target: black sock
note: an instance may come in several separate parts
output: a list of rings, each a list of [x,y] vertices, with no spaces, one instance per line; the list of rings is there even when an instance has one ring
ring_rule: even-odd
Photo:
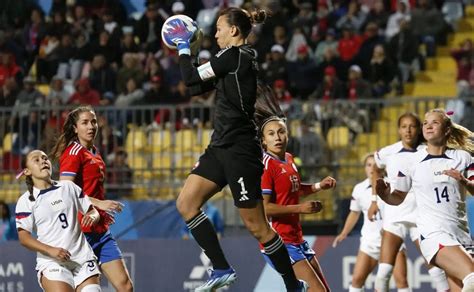
[[[214,269],[229,269],[230,267],[226,259],[219,243],[218,237],[212,224],[205,213],[202,211],[186,223],[191,233],[198,244],[203,250],[210,260],[213,265]]]
[[[292,291],[298,289],[299,282],[296,277],[292,268],[289,255],[287,250],[282,240],[277,233],[274,238],[267,242],[263,243],[265,254],[269,257],[278,273],[280,273],[284,281],[285,285],[287,289]]]

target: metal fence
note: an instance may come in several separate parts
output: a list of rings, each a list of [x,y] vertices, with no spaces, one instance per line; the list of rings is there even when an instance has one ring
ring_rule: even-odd
[[[429,108],[446,107],[455,111],[455,118],[471,127],[474,98],[455,100],[443,98],[390,98],[379,100],[370,100],[323,102],[316,101],[294,102],[282,105],[288,117],[288,126],[290,133],[289,151],[296,155],[303,180],[314,182],[330,174],[338,180],[338,186],[334,191],[321,193],[316,196],[323,201],[325,208],[321,213],[303,216],[303,220],[310,222],[333,222],[338,220],[340,201],[349,197],[354,184],[364,179],[362,160],[365,155],[381,147],[397,141],[397,119],[403,112],[412,111],[422,116]],[[128,199],[175,199],[185,178],[210,141],[212,108],[192,105],[159,105],[142,107],[95,107],[100,127],[96,143],[107,165],[107,175],[106,186],[109,197]],[[13,178],[19,169],[22,156],[30,150],[38,148],[48,152],[52,149],[70,107],[32,108],[0,108],[0,184],[0,200],[15,201],[25,188]],[[227,224],[240,223],[227,190],[223,190],[213,201],[224,212]],[[55,174],[57,178],[57,164]]]

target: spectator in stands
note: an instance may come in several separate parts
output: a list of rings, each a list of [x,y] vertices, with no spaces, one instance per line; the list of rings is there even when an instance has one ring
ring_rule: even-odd
[[[415,34],[419,37],[421,42],[425,44],[426,48],[426,55],[430,57],[435,55],[436,43],[442,43],[445,39],[447,26],[442,14],[432,3],[431,0],[419,0],[418,5],[411,13],[411,24]]]
[[[71,33],[76,36],[84,35],[86,40],[89,40],[94,31],[94,22],[86,12],[85,8],[80,2],[75,4],[73,8],[73,21]]]
[[[287,86],[285,80],[281,79],[278,79],[274,81],[273,86],[273,91],[280,105],[280,106],[284,112],[288,110],[291,102],[292,100],[292,96],[290,92],[288,91]]]
[[[137,81],[132,77],[130,77],[126,82],[126,87],[124,91],[120,94],[115,102],[115,105],[119,107],[125,107],[136,104],[140,103],[144,96],[144,91],[137,85]]]
[[[0,1],[0,27],[4,28],[6,27],[10,27],[14,30],[22,29],[29,16],[29,12],[36,6],[33,2],[25,0],[11,0],[9,1]]]
[[[112,10],[106,9],[104,9],[98,22],[98,26],[96,29],[97,31],[106,30],[110,37],[110,45],[114,48],[116,48],[120,46],[120,40],[122,32],[121,29],[116,21],[115,22],[114,16]],[[118,61],[121,58],[117,58]]]
[[[77,36],[74,46],[75,46],[75,53],[73,57],[69,60],[70,66],[70,78],[74,82],[80,78],[81,78],[82,72],[84,68],[84,64],[89,61],[92,57],[92,52],[90,44],[87,40],[85,33],[82,33]]]
[[[86,78],[85,78],[78,80],[76,83],[76,92],[74,93],[73,94],[68,102],[68,104],[73,104],[80,105],[78,104],[86,105],[90,105],[95,106],[100,104],[100,94],[95,90],[91,88],[90,87],[89,80]]]
[[[59,105],[67,104],[71,96],[71,92],[67,91],[64,86],[64,79],[58,76],[54,76],[51,81],[50,86],[49,92],[45,100],[45,104],[50,105],[54,104]]]
[[[11,107],[15,104],[16,99],[19,92],[19,88],[18,83],[14,80],[16,79],[9,78],[11,79],[7,79],[2,87],[0,87],[0,106]]]
[[[361,68],[357,65],[352,65],[349,69],[347,86],[346,87],[346,91],[345,95],[349,100],[354,101],[358,99],[366,99],[372,97],[371,86],[367,81],[362,78],[362,72]]]
[[[300,2],[298,5],[299,13],[291,19],[291,27],[294,28],[300,28],[305,36],[308,37],[311,35],[311,31],[312,27],[316,21],[317,19],[315,13],[313,12],[313,8],[312,3],[308,2]]]
[[[14,60],[14,56],[11,53],[3,51],[4,52],[0,51],[0,87],[3,87],[8,79],[14,79],[17,83],[22,81],[23,77],[23,72],[21,68],[16,64]]]
[[[347,14],[344,15],[337,21],[336,26],[338,29],[342,29],[343,27],[348,26],[352,27],[355,31],[359,31],[361,30],[365,20],[367,16],[366,13],[361,10],[358,2],[354,0],[350,1],[352,2],[349,2]]]
[[[60,44],[60,41],[56,35],[51,35],[47,34],[42,40],[36,60],[37,78],[40,83],[48,83],[55,74],[56,74],[59,61],[57,52]]]
[[[397,7],[397,11],[390,15],[385,32],[385,36],[387,40],[389,40],[400,31],[400,21],[403,20],[409,21],[411,17],[410,14],[409,5],[407,0],[398,0]]]
[[[123,65],[123,55],[127,53],[138,53],[140,49],[138,45],[135,41],[133,33],[133,27],[131,26],[123,26],[122,29],[123,35],[120,44],[120,55],[122,55],[122,61],[120,65]]]
[[[46,34],[46,26],[44,22],[44,16],[41,10],[35,7],[31,12],[30,19],[26,25],[23,31],[23,42],[26,48],[27,54],[28,55],[27,68],[30,68],[34,61],[39,49],[42,40]]]
[[[351,63],[359,51],[360,45],[361,47],[362,40],[360,36],[354,33],[354,28],[347,25],[342,28],[342,36],[338,42],[338,52],[341,59],[343,61],[346,63]]]
[[[140,63],[139,58],[137,54],[129,53],[124,53],[122,59],[123,67],[118,70],[117,77],[116,90],[120,93],[125,92],[127,82],[130,78],[134,78],[136,83],[138,87],[141,87],[144,79],[144,71]]]
[[[314,91],[316,84],[315,85],[317,67],[315,63],[309,56],[309,47],[305,44],[301,44],[297,51],[297,60],[293,62],[288,62],[288,72],[291,72],[288,77],[291,91],[294,91],[294,95],[301,99],[306,100],[309,94]]]
[[[325,162],[326,152],[325,142],[323,138],[318,134],[311,130],[311,126],[309,121],[303,119],[301,125],[301,137],[298,139],[299,143],[298,157],[307,165],[313,166],[321,164]]]
[[[128,155],[124,149],[118,148],[114,153],[113,161],[109,165],[107,175],[107,180],[108,188],[107,197],[111,199],[122,199],[127,196],[130,196],[132,192],[133,174],[132,170],[128,164],[127,159]]]
[[[164,21],[162,17],[159,12],[159,4],[149,1],[145,12],[136,25],[136,34],[140,40],[143,49],[147,52],[157,52],[161,45],[161,34],[160,32]]]
[[[326,31],[326,36],[324,40],[318,43],[318,44],[314,53],[314,58],[318,66],[323,60],[326,53],[327,48],[331,48],[337,57],[339,55],[337,49],[338,51],[338,42],[336,38],[336,34],[335,29],[331,28]]]
[[[409,23],[406,19],[400,19],[400,31],[392,37],[390,41],[388,46],[390,55],[392,60],[398,65],[398,69],[400,73],[400,84],[406,83],[410,78],[415,68],[414,63],[417,59],[418,55],[418,48],[419,44],[418,39],[414,34],[412,29]]]
[[[387,12],[385,5],[383,0],[375,0],[375,2],[373,6],[370,10],[368,14],[362,27],[363,29],[369,23],[374,22],[372,23],[378,24],[377,25],[380,31],[381,29],[381,33],[382,35],[385,30],[387,25],[387,23],[389,16],[389,12]]]
[[[8,206],[4,201],[0,201],[0,243],[3,242],[11,240],[18,240],[18,235],[16,230],[15,219],[14,217],[10,215],[10,211]]]
[[[119,51],[113,45],[110,39],[110,34],[105,30],[101,30],[97,41],[91,43],[91,51],[95,56],[100,55],[104,56],[108,65],[112,66],[115,70],[117,67],[119,57],[118,55]]]
[[[61,38],[61,36],[65,34],[69,34],[72,28],[70,24],[66,21],[65,12],[60,10],[55,10],[50,14],[52,14],[52,18],[51,22],[48,23],[47,32],[48,35],[53,35],[59,38]]]
[[[391,83],[395,76],[395,69],[391,61],[386,57],[385,52],[383,45],[378,45],[374,48],[372,57],[370,61],[370,65],[368,74],[370,83],[372,84],[372,92],[374,97],[382,97],[391,90]]]
[[[61,37],[60,43],[58,47],[56,52],[57,60],[57,74],[55,71],[55,74],[60,76],[61,78],[66,79],[73,76],[71,73],[73,61],[76,55],[76,49],[74,46],[72,38],[70,34],[63,34]]]
[[[324,69],[324,76],[323,81],[313,93],[308,97],[311,99],[315,99],[325,101],[333,100],[341,98],[343,95],[343,85],[339,79],[337,78],[337,74],[336,70],[333,66],[329,66]]]
[[[289,45],[286,51],[285,57],[288,62],[293,62],[298,60],[300,56],[300,54],[299,50],[303,50],[302,49],[304,45],[306,48],[305,56],[312,58],[312,52],[308,50],[309,48],[308,42],[306,37],[303,32],[303,30],[299,27],[295,28],[294,28],[292,37],[290,41]]]
[[[457,64],[457,72],[456,81],[458,82],[463,81],[470,82],[470,75],[474,69],[474,47],[472,39],[466,39],[461,43],[459,44],[459,48],[453,49],[451,51],[451,55],[455,60]]]
[[[355,61],[362,69],[365,74],[369,71],[370,64],[373,53],[375,46],[380,44],[384,44],[384,39],[382,35],[379,35],[379,29],[376,23],[371,22],[367,24],[363,38],[364,39],[360,47],[356,57]],[[368,75],[364,75],[364,77],[368,78]]]
[[[279,45],[283,47],[284,51],[288,48],[289,44],[289,40],[287,35],[285,27],[281,25],[278,25],[274,27],[273,34],[273,43]]]
[[[346,63],[341,61],[337,54],[337,51],[330,47],[327,47],[324,53],[322,62],[319,64],[318,69],[318,73],[317,80],[318,84],[322,82],[324,78],[324,70],[328,67],[334,67],[336,70],[337,77],[341,80],[347,80],[347,78],[346,74],[347,70]]]
[[[262,68],[264,72],[264,79],[268,84],[272,84],[275,80],[280,79],[287,80],[287,62],[285,58],[285,52],[283,47],[278,44],[272,45],[272,47],[266,63],[262,64]]]
[[[143,80],[147,82],[150,81],[152,77],[157,76],[161,78],[163,78],[164,71],[158,59],[154,55],[150,54],[147,58],[145,65],[144,72],[145,75]],[[148,84],[147,84],[145,88],[148,88]],[[204,50],[202,51],[206,51],[208,50]]]
[[[89,80],[91,88],[98,91],[102,96],[107,92],[116,93],[116,73],[106,61],[106,57],[101,54],[96,54],[93,58],[91,65],[91,69],[89,73]]]
[[[23,83],[23,88],[19,93],[15,102],[14,108],[15,124],[15,129],[19,134],[13,146],[16,151],[24,153],[30,152],[31,148],[36,148],[38,139],[39,132],[38,127],[41,127],[38,123],[38,113],[35,111],[31,111],[32,108],[42,106],[44,103],[44,96],[35,87],[36,81],[30,76],[26,76]]]

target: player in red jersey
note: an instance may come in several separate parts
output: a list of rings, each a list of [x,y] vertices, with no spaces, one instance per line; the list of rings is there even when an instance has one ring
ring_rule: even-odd
[[[326,189],[335,188],[336,180],[331,177],[324,178],[321,182],[314,184],[306,184],[302,183],[292,155],[286,152],[288,137],[284,116],[273,94],[269,88],[260,86],[256,106],[256,120],[259,127],[262,144],[265,151],[263,160],[264,168],[261,184],[266,214],[270,217],[272,226],[282,238],[288,250],[295,274],[298,278],[308,282],[311,291],[330,291],[314,252],[303,238],[302,228],[300,223],[299,214],[308,214],[320,212],[322,205],[319,201],[307,201],[300,203],[298,198]],[[263,252],[266,261],[270,263],[266,256]]]
[[[93,143],[98,131],[98,124],[94,110],[88,106],[80,106],[69,113],[63,127],[63,132],[54,146],[51,156],[60,160],[60,180],[71,180],[83,189],[84,193],[89,196],[92,204],[99,209],[101,219],[97,225],[93,227],[82,226],[82,230],[98,259],[102,271],[117,291],[133,291],[133,286],[117,243],[109,231],[109,223],[113,222],[113,214],[121,212],[123,205],[119,202],[105,199],[104,181],[105,177],[105,163]]]

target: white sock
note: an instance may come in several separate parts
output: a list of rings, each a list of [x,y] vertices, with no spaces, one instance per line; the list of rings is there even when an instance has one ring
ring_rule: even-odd
[[[462,292],[474,292],[474,273],[470,273],[462,280],[463,284]]]
[[[429,274],[437,292],[445,292],[450,290],[445,271],[437,267],[432,267],[432,268],[428,270]]]
[[[411,292],[412,291],[410,287],[406,287],[408,288],[403,288],[397,289],[397,292]]]
[[[393,270],[393,265],[388,264],[384,263],[380,263],[378,267],[377,275],[375,280],[374,287],[374,291],[377,292],[388,292],[389,290],[389,283]]]
[[[360,292],[364,291],[363,288],[355,288],[351,285],[349,288],[349,292]]]

